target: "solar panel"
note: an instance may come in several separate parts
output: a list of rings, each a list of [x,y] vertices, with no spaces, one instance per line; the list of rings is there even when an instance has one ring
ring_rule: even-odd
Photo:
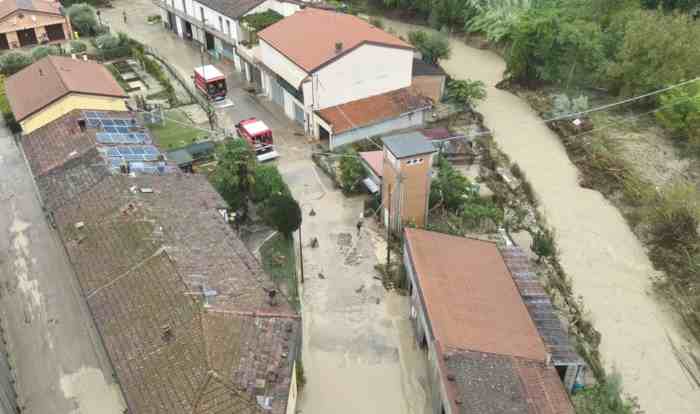
[[[123,134],[129,133],[129,128],[127,127],[121,126],[117,126],[119,127],[116,127],[118,132],[121,133],[125,133]]]
[[[98,114],[96,112],[90,111],[83,112],[87,118],[94,118],[98,117]]]
[[[102,121],[103,125],[107,126],[111,126],[114,125],[114,121],[110,119],[103,119]]]

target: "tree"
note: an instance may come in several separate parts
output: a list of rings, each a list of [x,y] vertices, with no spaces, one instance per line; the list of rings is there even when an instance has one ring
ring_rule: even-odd
[[[87,49],[87,45],[83,42],[76,40],[72,40],[70,43],[70,52],[73,53],[82,53],[86,51]]]
[[[212,182],[217,190],[227,202],[231,208],[235,209],[246,208],[246,204],[253,181],[253,173],[255,165],[255,156],[246,142],[240,139],[229,139],[217,154],[218,164],[216,169],[212,176]]]
[[[615,62],[609,65],[607,72],[613,81],[613,86],[623,94],[628,96],[641,94],[695,77],[700,66],[700,50],[697,46],[700,42],[700,26],[688,15],[675,14],[670,15],[654,11],[639,11],[632,14],[627,22],[624,42],[615,57]]]
[[[531,249],[538,257],[537,261],[540,263],[543,257],[552,257],[555,253],[555,248],[554,241],[553,237],[549,231],[539,231],[533,235],[533,240],[531,245]]]
[[[32,63],[32,60],[30,56],[24,53],[18,52],[10,52],[0,57],[0,72],[4,75],[8,76],[18,72]]]
[[[274,195],[277,194],[290,195],[289,190],[276,166],[272,165],[267,165],[260,164],[255,167],[254,172],[254,177],[251,195],[252,200],[257,203],[264,202]]]
[[[657,118],[662,125],[676,134],[682,134],[679,138],[686,139],[697,132],[700,127],[700,86],[697,81],[692,83],[672,90],[659,95],[659,103],[661,107],[656,114]]]
[[[301,209],[298,203],[290,195],[284,194],[273,194],[265,204],[265,211],[264,216],[267,223],[289,239],[293,232],[297,230],[300,226],[302,221]]]
[[[356,151],[351,150],[342,155],[339,163],[341,187],[344,192],[349,193],[354,191],[358,188],[360,181],[365,175],[365,170],[359,159],[359,156]]]
[[[409,42],[415,46],[421,54],[424,61],[431,64],[437,64],[440,59],[446,59],[450,57],[451,50],[448,37],[441,33],[432,31],[428,32],[422,31],[412,31],[408,33]]]
[[[657,9],[660,7],[666,11],[678,10],[684,12],[693,12],[697,13],[698,9],[700,9],[700,0],[641,0],[641,5],[646,8],[653,9]]]
[[[441,204],[446,209],[453,212],[461,212],[466,202],[477,197],[475,189],[471,182],[458,171],[444,158],[440,157],[438,161],[437,178],[432,182],[429,203],[431,208]]]
[[[486,96],[485,84],[479,80],[475,81],[469,80],[453,80],[448,83],[447,94],[447,99],[457,105],[471,107],[475,106],[479,101],[483,100]]]
[[[74,4],[67,9],[67,14],[71,22],[72,27],[81,35],[88,36],[96,34],[99,30],[99,26],[95,8],[88,4],[84,3]]]

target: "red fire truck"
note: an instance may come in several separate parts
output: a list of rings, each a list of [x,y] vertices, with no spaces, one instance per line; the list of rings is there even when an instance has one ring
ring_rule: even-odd
[[[196,88],[210,100],[215,101],[224,100],[226,97],[227,89],[225,77],[222,72],[212,65],[205,65],[194,69],[194,81]]]
[[[236,131],[238,135],[241,139],[245,139],[248,143],[255,151],[257,159],[261,162],[278,158],[279,154],[274,150],[272,130],[262,121],[255,118],[250,118],[241,121],[235,125]]]

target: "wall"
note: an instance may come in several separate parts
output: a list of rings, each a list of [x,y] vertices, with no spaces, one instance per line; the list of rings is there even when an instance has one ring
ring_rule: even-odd
[[[296,414],[297,395],[298,391],[297,385],[296,366],[296,360],[292,367],[292,374],[289,388],[288,399],[287,403],[286,414]]]
[[[16,12],[7,17],[0,22],[0,33],[13,32],[15,31],[55,24],[64,24],[66,20],[63,16],[50,15],[39,13],[31,13],[23,11],[23,18],[19,19],[18,12]],[[35,20],[32,19],[33,16]]]
[[[246,15],[251,14],[262,12],[269,10],[273,10],[285,17],[289,16],[300,10],[300,6],[296,4],[285,2],[281,2],[274,0],[268,0],[246,13]]]
[[[407,50],[366,44],[352,51],[331,64],[320,69],[314,77],[318,86],[317,99],[315,110],[321,109],[411,86],[411,77],[413,57],[413,51]]]
[[[354,142],[371,137],[385,134],[394,131],[411,128],[424,125],[426,111],[421,110],[410,114],[407,114],[391,120],[387,120],[376,124],[366,126],[339,134],[334,134],[331,139],[331,149]]]
[[[307,77],[307,73],[302,69],[297,66],[262,39],[260,41],[260,50],[262,63],[288,82],[292,85],[296,87],[300,86],[301,82]]]
[[[412,81],[412,86],[414,87],[424,95],[433,100],[434,103],[439,103],[444,92],[445,76],[415,76]]]
[[[94,110],[126,111],[127,109],[123,98],[104,97],[96,96],[74,94],[70,94],[51,104],[49,106],[20,122],[24,134],[28,134],[46,124],[62,116],[75,109]]]

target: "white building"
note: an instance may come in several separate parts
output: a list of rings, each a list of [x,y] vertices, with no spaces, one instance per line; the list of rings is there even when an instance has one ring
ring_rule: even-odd
[[[161,8],[162,20],[168,28],[184,39],[196,41],[206,47],[206,50],[217,58],[225,58],[234,62],[237,70],[246,70],[245,65],[236,52],[237,47],[240,42],[245,42],[249,40],[249,32],[240,24],[240,19],[244,16],[269,10],[273,10],[284,16],[289,16],[302,8],[303,2],[295,0],[154,0]]]
[[[258,32],[259,44],[240,49],[241,56],[245,55],[261,68],[261,85],[263,92],[283,108],[286,115],[304,126],[307,133],[328,142],[330,148],[391,131],[422,125],[426,113],[431,107],[431,101],[411,86],[412,80],[413,49],[409,44],[355,16],[314,8],[306,8]]]

